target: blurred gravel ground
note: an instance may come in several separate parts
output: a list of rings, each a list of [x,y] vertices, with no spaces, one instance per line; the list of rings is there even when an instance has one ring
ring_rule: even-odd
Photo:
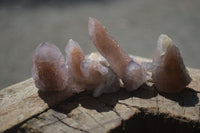
[[[177,44],[181,51],[186,65],[190,67],[200,68],[200,61],[199,57],[200,43],[200,0],[28,0],[14,0],[10,1],[6,0],[0,0],[0,67],[1,71],[0,78],[0,89],[31,77],[32,59],[32,54],[34,50],[39,43],[48,41],[55,44],[62,50],[63,54],[65,46],[70,38],[72,38],[76,41],[78,41],[86,54],[96,50],[89,38],[87,27],[88,16],[96,18],[104,24],[113,37],[117,40],[124,50],[134,55],[152,58],[155,49],[158,36],[162,33],[168,34]]]

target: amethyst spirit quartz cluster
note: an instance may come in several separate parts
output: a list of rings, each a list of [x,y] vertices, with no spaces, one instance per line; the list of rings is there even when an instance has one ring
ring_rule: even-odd
[[[158,91],[168,93],[178,93],[185,89],[185,87],[192,81],[185,66],[178,48],[172,40],[168,36],[163,34],[159,36],[154,57],[152,62],[148,62],[138,63],[133,57],[126,53],[110,35],[102,24],[94,18],[89,18],[88,27],[90,37],[100,54],[96,53],[92,53],[87,56],[85,56],[80,46],[77,42],[70,39],[65,49],[66,58],[55,45],[47,43],[40,44],[36,49],[33,55],[33,64],[32,75],[36,86],[42,91],[61,91],[68,89],[75,93],[79,93],[83,91],[92,91],[93,96],[97,97],[104,93],[110,93],[118,91],[122,83],[128,92],[136,90],[148,80],[151,79]],[[122,82],[120,85],[120,79]]]

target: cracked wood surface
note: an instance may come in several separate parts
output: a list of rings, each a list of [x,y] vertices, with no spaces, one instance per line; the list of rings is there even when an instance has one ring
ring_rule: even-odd
[[[138,90],[130,93],[126,92],[123,87],[119,92],[109,94],[105,94],[98,98],[93,98],[89,92],[84,92],[74,96],[71,92],[53,93],[44,93],[38,92],[38,90],[35,86],[32,79],[30,79],[7,88],[0,91],[0,132],[10,129],[14,126],[22,122],[22,124],[18,125],[15,131],[40,132],[96,132],[94,133],[103,132],[107,132],[121,125],[125,121],[142,111],[149,112],[156,115],[163,114],[167,117],[171,117],[179,121],[191,122],[199,126],[200,124],[200,104],[199,100],[200,94],[200,70],[196,69],[188,69],[193,80],[185,91],[177,95],[173,95],[161,93],[158,93],[150,81],[145,85],[144,85]],[[148,60],[140,57],[137,60]],[[23,122],[23,121],[28,119],[30,120]]]
[[[73,95],[71,92],[65,91],[60,93],[58,92],[49,92],[45,94],[37,90],[39,89],[35,87],[34,82],[32,78],[29,79],[9,87],[1,90],[0,93],[0,124],[1,122],[0,128],[0,132],[4,131],[16,125],[33,116],[58,103]]]

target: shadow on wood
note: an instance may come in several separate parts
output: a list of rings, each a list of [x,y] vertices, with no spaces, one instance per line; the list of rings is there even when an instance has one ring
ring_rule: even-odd
[[[158,132],[162,131],[166,132],[170,130],[176,132],[181,131],[185,132],[188,131],[195,132],[200,130],[200,105],[199,101],[200,95],[200,69],[188,69],[193,80],[189,85],[188,88],[179,94],[174,95],[170,94],[159,93],[151,83],[144,84],[137,90],[133,92],[126,92],[124,88],[123,88],[118,92],[110,94],[105,94],[97,98],[93,98],[90,92],[85,92],[75,95],[70,91],[58,92],[40,92],[35,86],[32,78],[9,87],[0,91],[0,124],[1,122],[0,132],[16,132],[20,133],[29,132],[70,132],[85,133],[89,132],[102,133],[102,132],[106,133],[112,131],[130,132],[135,131],[151,131]],[[142,57],[140,60],[144,60]],[[171,130],[169,128],[175,129]]]
[[[107,112],[113,109],[118,102],[120,100],[124,100],[132,97],[136,97],[144,99],[148,99],[156,96],[157,94],[153,87],[150,87],[145,84],[146,85],[144,85],[136,91],[132,92],[128,92],[123,88],[121,88],[119,92],[117,92],[109,94],[104,94],[101,96],[97,98],[92,97],[92,96],[91,92],[83,92],[79,94],[73,96],[56,106],[52,108],[56,111],[66,114],[70,113],[71,111],[72,110],[79,106],[81,106],[87,109],[94,109],[99,112]],[[46,98],[49,96],[40,95],[44,99],[47,104],[51,104],[51,99],[49,102],[49,98]],[[52,95],[54,95],[53,93]]]
[[[194,89],[187,87],[185,90],[178,94],[173,94],[161,93],[159,94],[166,98],[174,101],[179,103],[180,106],[187,107],[194,107],[199,101],[199,97],[198,99],[197,93]]]
[[[118,92],[110,94],[104,94],[101,96],[97,98],[92,97],[92,96],[91,92],[83,92],[79,94],[73,96],[69,98],[68,99],[52,108],[56,111],[66,114],[70,113],[71,111],[80,105],[85,108],[90,109],[94,109],[99,112],[106,112],[112,110],[118,102],[120,100],[124,100],[133,97],[137,97],[143,99],[149,99],[157,96],[158,92],[157,91],[154,86],[149,86],[145,84],[137,90],[133,92],[128,92],[123,88]],[[187,107],[192,107],[196,105],[199,101],[199,99],[197,95],[197,92],[191,88],[187,88],[179,94],[173,94],[159,93],[162,96],[175,102],[178,102],[180,106]],[[49,106],[53,105],[55,104],[53,104],[60,95],[66,95],[71,94],[67,91],[59,93],[53,92],[44,93],[39,91],[39,95]]]
[[[84,108],[88,110],[95,110],[100,113],[105,112],[113,111],[119,114],[116,107],[120,102],[131,98],[133,101],[131,102],[135,102],[133,98],[137,98],[146,100],[154,98],[158,96],[159,94],[167,99],[177,102],[180,106],[185,107],[191,107],[196,105],[199,101],[197,94],[197,92],[190,88],[185,89],[184,91],[177,95],[173,94],[158,93],[154,86],[149,86],[145,84],[137,90],[133,92],[128,92],[123,88],[118,92],[110,94],[105,94],[97,98],[92,97],[91,92],[84,92],[73,96],[64,101],[57,105],[51,108],[55,111],[65,115],[70,118],[74,117],[79,118],[79,115],[73,113],[73,110],[76,110],[79,106]],[[159,112],[155,110],[152,111],[147,108],[137,106],[133,106],[140,110],[132,116],[125,120],[122,119],[122,123],[109,132],[137,132],[199,132],[199,127],[198,122],[191,121],[185,120],[180,120],[176,117],[171,116],[171,115]],[[40,94],[46,102],[51,102],[47,104],[51,104],[52,99],[50,95],[56,95],[52,93],[53,94],[46,94],[46,96]],[[63,118],[53,113],[52,115],[59,121],[63,122],[67,118]],[[87,130],[78,128],[75,130],[79,130],[87,133]],[[67,126],[71,126],[68,123]],[[87,120],[84,121],[87,122]]]
[[[199,104],[199,93],[192,88],[188,88],[179,94],[178,95],[170,94],[158,93],[154,86],[150,86],[146,84],[144,84],[137,90],[133,92],[128,92],[122,87],[119,92],[108,94],[104,94],[97,98],[93,98],[91,92],[83,92],[79,94],[75,95],[71,92],[67,90],[63,92],[45,92],[37,91],[36,97],[37,95],[44,102],[40,102],[47,104],[49,108],[43,112],[22,123],[20,123],[16,126],[6,131],[7,132],[23,132],[25,131],[30,132],[34,131],[39,132],[48,132],[49,130],[54,131],[62,129],[62,128],[68,131],[87,132],[107,132],[111,131],[130,132],[135,130],[138,131],[152,131],[157,132],[164,131],[168,132],[168,126],[176,131],[199,131]],[[192,127],[196,127],[193,130]]]
[[[68,89],[65,89],[67,90],[57,92],[53,91],[42,91],[38,90],[38,96],[42,99],[43,99],[45,103],[47,103],[49,107],[53,106],[54,105],[60,101],[62,101],[72,96],[73,94],[74,96],[73,92]]]
[[[180,122],[179,120],[175,119],[172,117],[167,116],[163,114],[156,114],[150,113],[143,111],[145,112],[140,112],[134,115],[133,117],[126,121],[120,126],[112,130],[111,133],[133,133],[131,132],[138,133],[147,133],[145,132],[162,133],[198,133],[200,132],[200,128],[198,123],[192,122]]]

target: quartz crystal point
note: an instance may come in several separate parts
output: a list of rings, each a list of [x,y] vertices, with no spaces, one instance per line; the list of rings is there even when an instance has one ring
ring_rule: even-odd
[[[95,97],[99,96],[103,93],[112,92],[119,90],[119,81],[115,73],[112,73],[110,69],[102,64],[96,59],[93,60],[92,58],[85,58],[83,53],[78,43],[72,40],[69,40],[69,42],[65,50],[66,54],[66,58],[68,66],[69,72],[72,75],[73,79],[72,84],[74,84],[72,87],[74,90],[78,92],[82,90],[81,89],[89,90],[93,90],[93,96]],[[115,88],[114,89],[111,87],[115,86]]]
[[[77,80],[82,80],[83,74],[82,74],[80,66],[82,61],[83,61],[85,57],[84,58],[84,54],[78,43],[74,41],[71,38],[68,43],[68,44],[65,49],[66,55],[66,60],[70,74]]]
[[[64,57],[58,48],[54,45],[47,43],[41,43],[36,49],[33,56],[33,61],[34,63],[32,71],[32,75],[36,85],[40,90],[45,91],[60,91],[66,89],[67,89],[69,82],[69,78],[68,71],[65,64],[65,60]]]
[[[172,40],[166,35],[163,34],[159,36],[157,47],[154,58],[153,59],[152,76],[153,82],[154,82],[157,89],[159,91],[167,93],[178,93],[182,91],[191,81],[191,79],[186,68],[184,64],[180,53],[179,50]]]
[[[127,90],[130,91],[138,89],[147,79],[147,75],[144,69],[137,63],[126,53],[122,50],[115,40],[111,37],[102,24],[95,19],[93,18],[89,18],[88,26],[89,28],[89,34],[91,39],[98,50],[107,60],[109,62],[110,66],[113,70],[123,81]]]
[[[131,60],[131,59],[128,54],[127,54],[121,49],[117,43],[109,34],[103,26],[97,20],[93,18],[89,18],[89,34],[91,39],[98,50],[107,60],[111,66],[111,67],[117,74],[121,79],[124,76],[125,70],[128,64]]]
[[[78,43],[70,39],[67,46],[66,47],[65,51],[66,53],[66,59],[69,71],[73,78],[74,82],[75,82],[81,86],[81,88],[87,88],[85,87],[93,88],[103,80],[103,76],[106,72],[107,74],[107,69],[99,63],[99,62],[86,59],[85,58],[83,52]],[[91,85],[92,87],[88,86]]]

